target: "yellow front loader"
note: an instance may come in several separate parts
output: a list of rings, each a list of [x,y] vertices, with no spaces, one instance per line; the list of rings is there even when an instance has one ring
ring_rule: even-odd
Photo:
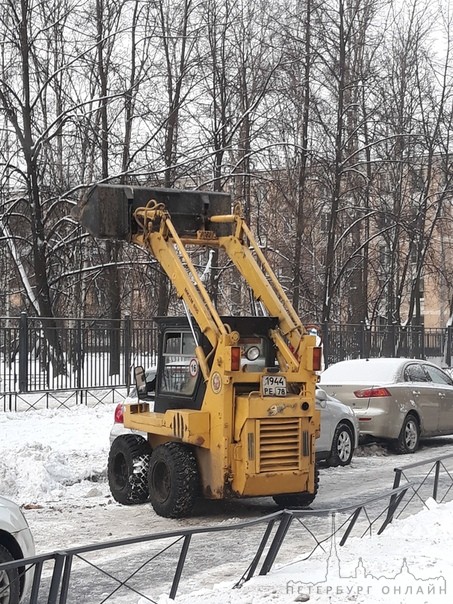
[[[197,497],[216,498],[271,496],[280,507],[301,507],[309,505],[316,496],[318,478],[315,466],[315,439],[319,433],[319,413],[315,408],[316,372],[319,368],[321,351],[316,345],[315,336],[308,335],[237,207],[232,213],[230,196],[220,193],[106,185],[97,185],[90,190],[79,205],[78,216],[81,223],[96,237],[127,240],[148,250],[167,274],[186,310],[186,317],[156,318],[159,329],[158,364],[152,396],[147,391],[143,370],[136,369],[138,402],[125,406],[124,425],[134,434],[120,436],[113,442],[109,460],[110,486],[116,499],[126,504],[149,498],[156,512],[162,516],[179,517],[189,515]],[[224,317],[219,315],[191,259],[191,252],[195,246],[222,249],[238,270],[265,316]],[[146,489],[137,477],[146,473]]]

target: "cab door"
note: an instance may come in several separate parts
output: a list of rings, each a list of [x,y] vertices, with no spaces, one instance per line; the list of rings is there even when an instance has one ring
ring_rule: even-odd
[[[196,342],[190,329],[180,329],[173,327],[163,330],[161,338],[161,351],[159,357],[155,403],[155,411],[162,412],[171,409],[193,409],[200,410],[205,389],[200,368],[195,352]]]

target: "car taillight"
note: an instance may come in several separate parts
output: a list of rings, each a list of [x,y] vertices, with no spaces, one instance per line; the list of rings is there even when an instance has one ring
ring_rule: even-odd
[[[387,388],[379,387],[371,388],[355,391],[354,394],[357,398],[372,398],[387,397],[391,395]]]
[[[124,424],[124,412],[123,403],[119,403],[116,407],[115,409],[114,416],[114,423]]]

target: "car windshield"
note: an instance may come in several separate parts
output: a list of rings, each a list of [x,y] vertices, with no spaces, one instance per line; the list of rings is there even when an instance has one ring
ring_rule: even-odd
[[[401,362],[394,359],[358,359],[360,360],[344,361],[332,365],[323,372],[321,376],[321,383],[336,383],[340,384],[351,383],[390,383],[395,382],[399,373]]]

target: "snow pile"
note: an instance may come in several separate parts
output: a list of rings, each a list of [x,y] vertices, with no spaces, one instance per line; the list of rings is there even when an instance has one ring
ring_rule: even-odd
[[[22,505],[59,501],[64,498],[72,499],[94,495],[107,494],[108,489],[105,479],[109,442],[108,438],[113,419],[114,404],[92,408],[82,406],[69,409],[33,411],[29,413],[10,413],[0,414],[0,493]]]

